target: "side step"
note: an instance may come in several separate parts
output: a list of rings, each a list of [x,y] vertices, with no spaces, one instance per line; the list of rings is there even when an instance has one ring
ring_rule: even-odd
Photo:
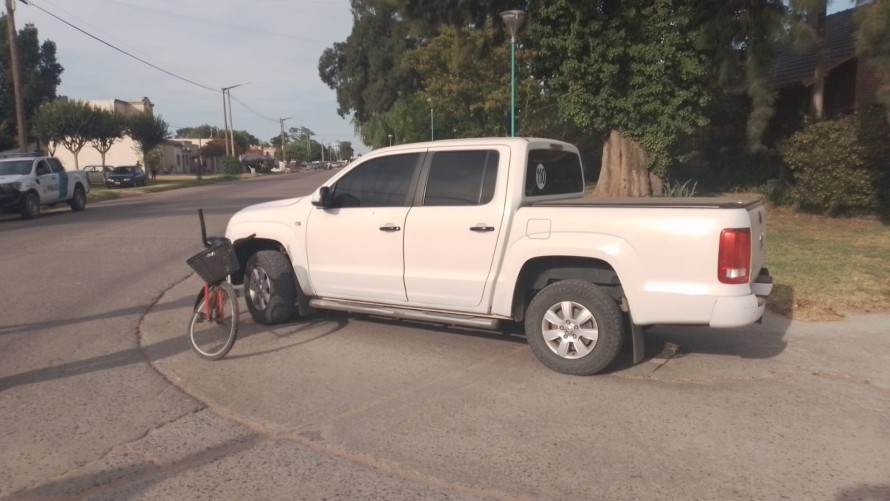
[[[367,303],[356,302],[317,298],[309,300],[309,305],[314,308],[380,316],[398,319],[407,319],[442,324],[494,330],[498,329],[500,323],[498,319],[483,317],[453,314],[444,312],[419,310]]]

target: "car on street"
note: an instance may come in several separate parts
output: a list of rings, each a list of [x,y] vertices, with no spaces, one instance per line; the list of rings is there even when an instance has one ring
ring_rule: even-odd
[[[145,172],[141,166],[117,166],[106,176],[105,183],[108,188],[121,187],[125,187],[146,186],[146,180]]]
[[[83,171],[86,172],[90,183],[94,185],[105,184],[108,174],[113,170],[114,166],[100,165],[89,165],[83,168]]]

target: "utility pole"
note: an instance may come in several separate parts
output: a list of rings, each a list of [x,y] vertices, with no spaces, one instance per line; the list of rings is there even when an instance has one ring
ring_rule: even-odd
[[[225,136],[226,146],[226,156],[235,156],[234,128],[231,111],[231,97],[230,90],[240,86],[245,85],[245,83],[244,83],[222,88],[223,102],[224,122],[226,130]],[[229,145],[231,142],[231,154]]]
[[[27,129],[24,112],[24,102],[21,84],[21,79],[19,63],[19,56],[17,48],[16,35],[17,35],[14,18],[15,0],[6,0],[7,20],[8,42],[10,53],[11,70],[13,83],[14,103],[16,115],[18,144],[20,152],[24,153],[28,150],[27,135]]]
[[[281,159],[286,161],[284,148],[285,146],[285,139],[286,137],[284,127],[284,121],[288,120],[293,117],[286,118],[279,118],[280,124],[280,137]]]

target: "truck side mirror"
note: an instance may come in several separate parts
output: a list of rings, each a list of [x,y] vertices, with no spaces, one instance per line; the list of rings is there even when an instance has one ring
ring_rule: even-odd
[[[322,186],[314,193],[311,201],[312,205],[318,207],[326,209],[331,207],[331,192],[329,186]]]

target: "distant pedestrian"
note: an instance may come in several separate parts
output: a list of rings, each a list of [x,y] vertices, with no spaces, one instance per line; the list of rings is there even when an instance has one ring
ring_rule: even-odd
[[[151,179],[152,182],[156,181],[157,173],[158,172],[156,167],[154,166],[150,167]]]

